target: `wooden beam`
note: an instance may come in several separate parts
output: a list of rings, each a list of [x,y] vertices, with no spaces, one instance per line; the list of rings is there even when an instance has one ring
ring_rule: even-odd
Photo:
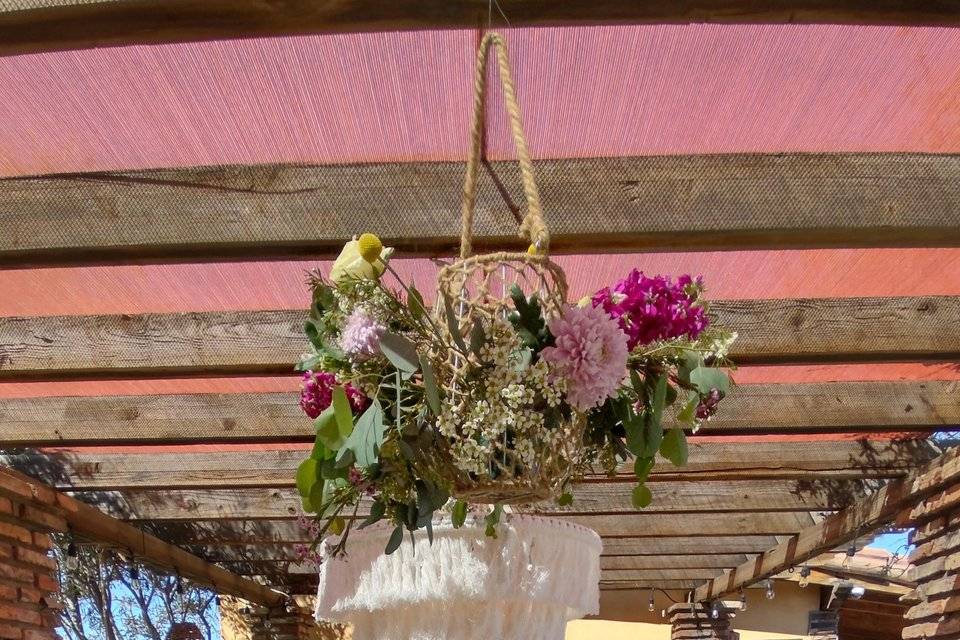
[[[905,479],[893,481],[867,498],[825,519],[817,525],[805,529],[797,535],[769,550],[760,556],[698,587],[693,595],[696,602],[706,601],[732,593],[742,587],[795,566],[831,548],[849,541],[864,532],[871,531],[892,520],[901,512],[940,490],[960,482],[960,450],[952,449]]]
[[[245,0],[123,0],[111,2],[16,3],[18,9],[35,5],[31,10],[6,10],[0,14],[0,55],[11,55],[71,49],[213,40],[347,32],[473,28],[487,23],[488,5],[482,0],[397,0],[385,3],[374,0],[352,0],[348,2],[320,2],[305,0],[288,0],[280,4]],[[766,0],[758,3],[745,0],[693,0],[685,2],[613,0],[593,4],[552,2],[548,0],[515,0],[506,7],[511,26],[551,26],[666,23],[803,23],[956,26],[960,23],[960,5],[952,0],[922,3],[897,0],[880,2],[864,0]]]
[[[846,506],[865,493],[859,481],[845,480],[820,483],[813,479],[809,481],[781,480],[739,481],[650,482],[654,502],[643,511],[643,515],[664,514],[742,513],[833,511]],[[71,492],[77,498],[100,507],[115,517],[127,520],[155,520],[184,519],[197,520],[228,519],[243,520],[296,518],[301,512],[299,499],[294,488],[265,489],[183,489]],[[569,507],[559,507],[554,503],[535,504],[525,509],[537,513],[566,517],[638,514],[630,500],[631,482],[614,483],[586,483],[573,486],[574,504]],[[361,515],[366,515],[369,504],[361,507]]]
[[[710,569],[734,567],[747,560],[745,554],[711,554],[709,555],[673,555],[651,556],[601,556],[601,569],[608,570],[649,569]]]
[[[291,487],[297,467],[307,454],[310,445],[305,444],[296,449],[225,450],[216,452],[196,452],[187,447],[182,451],[165,450],[124,453],[82,448],[70,450],[11,450],[0,454],[0,463],[25,473],[59,489],[90,490],[230,488],[270,488]],[[937,456],[937,449],[926,439],[899,440],[879,439],[816,441],[785,441],[715,442],[708,438],[690,440],[688,464],[680,469],[666,463],[656,464],[651,475],[651,482],[690,481],[788,480],[809,481],[809,488],[819,483],[825,487],[834,481],[899,477]],[[591,476],[594,481],[630,482],[632,465],[624,465],[622,473],[615,477]]]
[[[284,595],[215,566],[191,554],[134,527],[110,517],[97,509],[63,494],[9,469],[0,469],[0,480],[4,491],[13,490],[19,494],[19,501],[38,504],[63,516],[74,535],[93,542],[130,551],[138,558],[148,563],[178,571],[181,576],[199,584],[212,587],[219,593],[239,596],[254,603],[275,606],[283,601]]]
[[[288,374],[307,343],[303,330],[304,310],[279,310],[162,314],[0,318],[0,380],[36,380],[241,374]],[[915,361],[960,359],[960,335],[947,329],[960,315],[960,296],[926,297],[712,301],[711,310],[717,324],[739,333],[730,356],[739,364],[776,364],[810,362]]]
[[[463,164],[449,162],[317,166],[264,166],[67,175],[0,180],[0,212],[5,224],[0,241],[0,266],[18,267],[129,262],[211,261],[315,258],[335,254],[347,237],[368,230],[378,231],[402,255],[452,255],[459,242],[459,216],[452,214],[461,196]],[[674,251],[779,248],[909,246],[960,246],[960,155],[889,154],[822,154],[722,155],[546,160],[536,162],[539,186],[551,227],[553,252]],[[516,219],[487,175],[478,196],[474,235],[475,251],[523,247],[516,235]],[[514,162],[495,162],[489,167],[514,203],[523,201]],[[16,14],[0,15],[0,42],[6,42],[2,20]],[[363,189],[343,189],[344,184],[364,185]]]
[[[16,447],[82,443],[137,442],[312,441],[312,426],[299,408],[296,393],[233,394],[18,398],[0,400],[0,446]],[[888,428],[896,430],[945,427],[960,424],[960,403],[956,402],[960,381],[931,381],[923,382],[857,382],[789,384],[754,384],[738,386],[724,402],[721,412],[704,427],[703,433],[809,431],[874,432]]]

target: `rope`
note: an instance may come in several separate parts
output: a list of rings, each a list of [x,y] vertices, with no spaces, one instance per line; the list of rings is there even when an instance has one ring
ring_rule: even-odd
[[[504,98],[516,149],[528,210],[520,226],[519,235],[526,238],[543,253],[549,249],[549,234],[543,217],[539,194],[523,131],[520,111],[510,70],[505,41],[498,33],[487,33],[482,40],[478,53],[476,68],[474,102],[474,116],[463,196],[462,211],[461,258],[469,257],[472,249],[472,230],[477,191],[477,179],[482,145],[486,86],[486,69],[490,46],[495,45],[501,84],[503,88]]]

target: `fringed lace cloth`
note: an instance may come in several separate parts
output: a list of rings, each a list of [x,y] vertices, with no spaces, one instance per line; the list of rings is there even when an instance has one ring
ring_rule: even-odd
[[[448,524],[436,524],[432,546],[422,531],[417,533],[415,545],[408,537],[391,556],[383,553],[393,528],[377,527],[351,533],[346,558],[327,559],[321,566],[316,612],[317,619],[353,623],[354,637],[366,640],[563,640],[567,621],[598,612],[601,541],[595,531],[557,519],[513,514],[498,529],[498,539],[486,538],[483,526],[466,526],[455,530]]]

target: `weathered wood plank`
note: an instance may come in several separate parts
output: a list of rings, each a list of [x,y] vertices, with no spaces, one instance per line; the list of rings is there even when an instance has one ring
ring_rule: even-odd
[[[644,515],[667,514],[736,513],[834,511],[847,505],[865,493],[857,480],[837,481],[824,484],[787,480],[736,481],[650,482],[654,502],[642,511]],[[278,519],[296,517],[301,513],[299,500],[294,489],[282,488],[268,489],[245,488],[241,489],[184,489],[71,492],[76,497],[100,506],[115,517],[123,519]],[[574,504],[570,507],[559,507],[553,503],[527,507],[525,511],[572,518],[619,514],[634,515],[638,513],[630,501],[631,482],[615,483],[587,483],[573,486]],[[360,508],[364,516],[369,505]]]
[[[148,442],[229,441],[312,441],[312,428],[298,407],[296,394],[285,393],[21,398],[0,400],[0,446],[26,446],[113,441]],[[930,381],[926,382],[864,382],[740,385],[724,402],[723,409],[704,429],[704,433],[725,432],[814,431],[818,430],[871,431],[886,428],[936,428],[960,423],[960,403],[956,402],[960,381]]]
[[[302,352],[306,341],[302,328],[306,313],[300,310],[281,310],[166,314],[29,317],[0,318],[0,380],[141,377],[148,376],[288,373]],[[740,364],[887,360],[946,360],[960,356],[960,335],[948,329],[960,323],[960,297],[922,297],[714,301],[710,306],[717,323],[739,333],[731,357]]]
[[[292,487],[295,470],[307,453],[309,444],[297,449],[223,451],[217,452],[172,452],[112,453],[94,449],[54,450],[12,450],[0,454],[0,463],[37,478],[59,489],[90,490]],[[818,486],[826,488],[844,480],[899,477],[936,456],[938,452],[928,440],[858,440],[778,442],[715,442],[708,439],[692,439],[688,464],[680,469],[661,461],[652,471],[651,482],[684,481],[792,480],[801,482],[800,487],[812,491]],[[631,482],[632,466],[626,464],[622,474],[611,478],[604,476],[590,477],[595,481]]]
[[[700,602],[732,593],[742,586],[752,583],[801,563],[831,548],[849,541],[864,531],[870,531],[895,518],[905,509],[920,502],[937,491],[960,482],[960,450],[952,449],[906,478],[893,481],[863,500],[825,519],[816,525],[805,529],[797,535],[723,575],[698,587],[694,595],[694,601]]]
[[[401,255],[450,255],[458,243],[462,163],[441,162],[326,166],[269,166],[186,169],[0,180],[0,209],[5,231],[0,238],[0,265],[29,266],[149,261],[314,258],[335,253],[346,238],[366,230],[379,230]],[[750,154],[554,160],[538,161],[536,168],[545,211],[549,212],[553,252],[642,251],[863,246],[955,246],[960,244],[960,157],[951,155],[897,154]],[[479,250],[520,246],[514,218],[488,176],[478,196],[474,246]],[[515,162],[497,162],[490,166],[514,203],[523,201]],[[344,189],[342,185],[363,185],[362,189]]]
[[[397,0],[386,3],[373,0],[353,0],[349,2],[320,2],[304,0],[288,0],[280,4],[245,0],[127,0],[112,2],[82,3],[35,3],[33,11],[0,11],[0,55],[15,55],[56,50],[259,37],[270,37],[324,33],[426,29],[474,28],[487,22],[488,6],[483,0]],[[960,5],[951,0],[932,3],[920,3],[903,0],[876,1],[770,0],[751,2],[744,0],[708,0],[636,2],[629,0],[608,0],[588,4],[555,2],[544,0],[518,0],[507,6],[511,26],[532,26],[594,24],[693,23],[804,23],[955,26],[960,24]],[[20,1],[13,6],[21,9],[32,4]]]

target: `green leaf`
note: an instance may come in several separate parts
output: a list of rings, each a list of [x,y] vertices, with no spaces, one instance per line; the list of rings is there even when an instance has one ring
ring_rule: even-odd
[[[350,448],[344,448],[339,451],[335,463],[335,468],[340,469],[347,469],[353,465],[356,459],[355,454]]]
[[[441,406],[439,393],[433,368],[429,360],[422,355],[419,355],[419,362],[422,375],[427,403],[435,416],[439,416],[441,411]]]
[[[667,375],[662,375],[657,379],[651,403],[646,415],[645,434],[645,457],[653,456],[658,450],[663,437],[662,418],[663,411],[665,404],[667,384]]]
[[[309,496],[311,490],[314,484],[320,478],[318,461],[312,458],[308,458],[299,465],[296,474],[296,486],[301,497]]]
[[[429,544],[432,545],[434,541],[434,533],[433,529],[432,520],[428,520],[425,525],[427,532]]]
[[[678,421],[685,424],[694,425],[696,421],[696,410],[700,400],[698,392],[691,391],[688,395],[688,400],[677,416]]]
[[[317,441],[328,450],[335,451],[339,450],[345,441],[345,437],[341,434],[337,420],[336,420],[334,407],[332,405],[322,412],[314,422],[317,436]]]
[[[681,428],[673,428],[668,431],[664,437],[660,447],[660,453],[669,460],[676,466],[682,466],[686,464],[688,457],[688,448],[685,434]]]
[[[701,395],[707,395],[714,387],[726,396],[729,392],[729,377],[726,372],[721,369],[701,366],[690,372],[690,382],[695,386]]]
[[[703,365],[703,359],[699,352],[688,350],[684,350],[681,361],[678,365],[678,379],[685,384],[690,384],[690,373]]]
[[[313,288],[313,302],[324,309],[332,309],[336,303],[336,299],[331,288],[332,287],[319,283]]]
[[[331,534],[340,536],[344,532],[346,525],[345,519],[340,516],[336,516],[330,520],[328,530]]]
[[[485,521],[486,525],[485,536],[496,539],[497,537],[496,528],[500,521],[503,510],[503,506],[497,503],[491,513],[486,516]]]
[[[302,510],[306,513],[314,513],[317,511],[317,507],[314,506],[309,496],[301,496],[301,502]]]
[[[454,505],[452,512],[452,523],[454,528],[458,528],[462,527],[466,519],[468,506],[466,502],[462,500],[457,500]]]
[[[366,467],[378,461],[378,451],[383,442],[385,428],[383,411],[378,400],[374,399],[372,403],[360,417],[354,429],[343,445],[352,451],[357,464],[362,467]]]
[[[445,313],[449,331],[453,340],[462,353],[467,354],[467,348],[460,331],[458,318],[454,311],[451,300],[445,292],[443,297]]]
[[[572,505],[573,501],[573,495],[569,492],[564,492],[557,500],[557,504],[560,506],[568,506]]]
[[[385,332],[382,336],[380,342],[380,350],[393,366],[400,371],[407,373],[413,373],[417,371],[419,367],[419,357],[414,343],[408,339],[400,335],[389,332]]]
[[[635,509],[642,509],[648,506],[652,501],[652,494],[649,488],[644,484],[639,484],[632,490],[632,503]]]
[[[327,482],[323,481],[314,484],[310,491],[309,495],[303,499],[304,505],[309,504],[311,507],[309,512],[319,512],[323,505],[328,494]]]
[[[637,457],[634,464],[634,472],[638,482],[642,483],[645,482],[655,464],[655,457]]]
[[[375,500],[371,506],[370,512],[369,516],[356,528],[359,530],[371,525],[379,521],[384,517],[386,510],[386,505],[378,500]]]
[[[347,438],[352,432],[354,427],[351,407],[345,391],[342,386],[337,386],[333,388],[332,397],[332,406],[334,410],[334,415],[340,437]]]
[[[413,285],[409,285],[408,292],[407,305],[410,312],[414,319],[418,320],[427,315],[427,313],[423,298],[419,291]]]
[[[474,322],[471,331],[471,349],[473,353],[479,357],[482,350],[486,343],[486,334],[481,319],[477,318]]]

